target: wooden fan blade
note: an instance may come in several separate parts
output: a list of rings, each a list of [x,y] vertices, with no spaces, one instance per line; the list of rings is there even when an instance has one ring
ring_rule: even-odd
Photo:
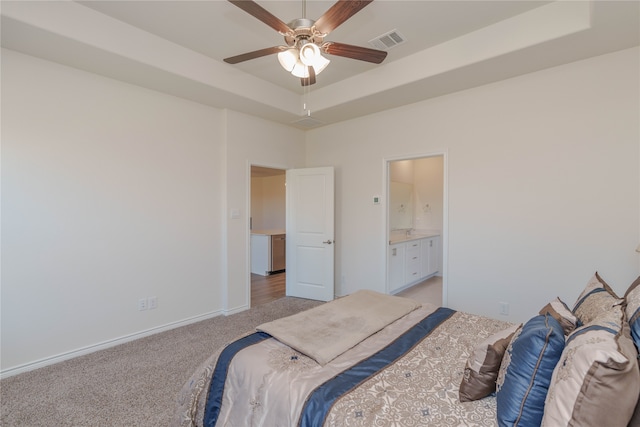
[[[283,46],[276,46],[263,49],[242,54],[224,59],[224,62],[231,64],[236,64],[245,61],[261,57],[280,52],[287,48]]]
[[[252,0],[227,0],[231,3],[253,16],[282,34],[287,34],[293,32],[289,26]]]
[[[316,83],[316,74],[314,69],[312,66],[308,66],[307,69],[309,76],[310,77],[305,78],[301,78],[301,85],[304,86],[308,86]]]
[[[322,45],[321,50],[328,54],[350,58],[369,62],[379,64],[386,58],[388,52],[363,47],[334,42],[327,42]]]
[[[366,6],[374,0],[339,0],[331,7],[315,22],[315,26],[318,31],[326,35],[332,31]]]

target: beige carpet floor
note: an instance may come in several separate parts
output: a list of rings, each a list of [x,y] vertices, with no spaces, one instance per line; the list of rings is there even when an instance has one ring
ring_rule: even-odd
[[[293,314],[320,304],[320,302],[286,297],[227,317],[222,316],[178,328],[39,369],[14,376],[0,381],[1,426],[168,426],[173,419],[176,397],[183,385],[199,365],[216,349],[243,333],[264,322]]]

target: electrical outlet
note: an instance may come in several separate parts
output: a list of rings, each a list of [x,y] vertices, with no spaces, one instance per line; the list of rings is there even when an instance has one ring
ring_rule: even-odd
[[[499,302],[499,314],[501,315],[505,315],[505,316],[509,315],[509,303],[507,302]]]
[[[155,296],[148,298],[148,308],[151,309],[156,309],[158,306],[158,298]]]
[[[138,300],[138,309],[139,311],[143,311],[148,309],[148,303],[147,298],[142,298]]]

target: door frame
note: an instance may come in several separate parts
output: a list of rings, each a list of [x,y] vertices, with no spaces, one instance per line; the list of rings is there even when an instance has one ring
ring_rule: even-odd
[[[252,307],[251,294],[251,200],[252,196],[251,181],[251,174],[253,166],[280,170],[285,171],[292,168],[285,165],[279,164],[273,164],[260,162],[256,162],[251,160],[247,160],[246,167],[246,193],[245,208],[247,213],[246,218],[245,228],[247,232],[246,234],[245,247],[245,260],[246,270],[245,275],[246,279],[245,288],[246,286],[247,304],[248,309]],[[285,262],[285,270],[286,268],[286,260]]]
[[[448,303],[448,262],[449,232],[448,207],[449,203],[448,184],[448,150],[425,153],[406,155],[385,157],[383,160],[383,198],[385,205],[384,213],[385,231],[383,238],[383,242],[385,249],[385,292],[389,293],[389,255],[390,251],[389,238],[390,229],[389,220],[390,216],[389,209],[389,202],[390,162],[406,160],[413,160],[432,157],[443,157],[443,222],[441,239],[442,281],[442,306],[446,307]]]

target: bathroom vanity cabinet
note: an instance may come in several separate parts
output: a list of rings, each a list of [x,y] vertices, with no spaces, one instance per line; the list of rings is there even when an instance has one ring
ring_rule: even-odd
[[[440,257],[440,235],[429,235],[427,236],[411,236],[390,242],[389,253],[388,273],[389,283],[389,292],[393,293],[415,284],[437,273],[439,269]]]

